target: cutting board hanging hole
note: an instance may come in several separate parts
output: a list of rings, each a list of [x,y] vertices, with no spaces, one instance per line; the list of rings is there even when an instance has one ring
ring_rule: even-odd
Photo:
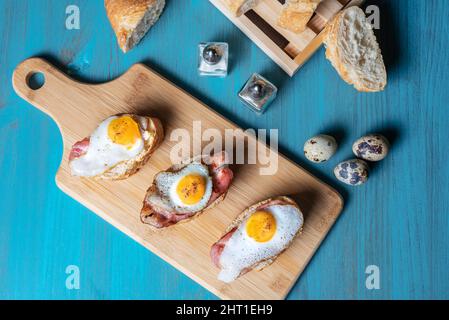
[[[26,78],[26,82],[29,88],[33,90],[37,90],[41,88],[45,83],[45,77],[43,73],[41,72],[35,72],[33,71],[28,74]]]

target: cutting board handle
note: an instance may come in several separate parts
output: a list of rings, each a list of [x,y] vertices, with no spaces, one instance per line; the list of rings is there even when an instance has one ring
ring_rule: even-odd
[[[99,84],[92,84],[82,83],[73,79],[44,59],[35,57],[26,60],[20,63],[13,72],[12,80],[13,88],[19,96],[37,108],[50,116],[58,125],[64,135],[64,129],[70,128],[87,123],[89,119],[95,119],[99,121],[109,114],[115,111],[107,105],[114,101],[105,101],[103,93],[111,90],[115,90],[115,81],[121,79],[122,83],[132,83],[134,73],[139,72],[146,67],[139,64],[134,65],[126,72],[115,80]],[[42,86],[38,88],[34,87],[31,78],[35,73],[41,73],[44,78],[44,82]],[[94,94],[92,93],[91,87],[95,87]]]
[[[61,90],[72,88],[78,83],[71,79],[52,65],[43,59],[39,58],[31,58],[24,61],[17,66],[13,73],[12,80],[13,87],[17,94],[25,100],[52,117],[57,123],[57,110],[54,110],[58,107],[50,97],[57,97],[62,94]],[[33,88],[32,81],[33,75],[40,73],[43,75],[44,80],[43,85],[39,88]]]

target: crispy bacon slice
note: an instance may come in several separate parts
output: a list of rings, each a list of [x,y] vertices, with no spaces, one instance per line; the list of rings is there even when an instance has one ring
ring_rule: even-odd
[[[158,192],[153,184],[149,189],[145,198],[141,212],[141,219],[143,223],[149,224],[157,228],[162,228],[170,226],[189,218],[201,212],[196,212],[181,214],[176,213],[176,212],[152,202],[148,201],[148,195]],[[208,165],[213,184],[213,189],[212,194],[208,202],[207,206],[204,210],[211,206],[215,201],[227,192],[232,182],[233,174],[226,161],[226,156],[225,151],[209,158]]]
[[[87,153],[90,143],[90,138],[86,138],[82,140],[75,143],[72,147],[69,157],[69,161],[80,157]]]
[[[194,214],[176,214],[175,212],[167,211],[166,209],[159,207],[154,204],[150,203],[145,199],[141,213],[142,222],[147,223],[157,228],[162,228],[170,226],[179,222],[180,221],[187,219]]]

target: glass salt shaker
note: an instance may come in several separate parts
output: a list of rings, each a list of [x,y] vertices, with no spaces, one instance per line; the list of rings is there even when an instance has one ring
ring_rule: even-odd
[[[201,76],[211,76],[224,77],[227,75],[228,67],[228,44],[221,42],[214,42],[210,43],[199,43],[198,71]]]
[[[267,108],[271,102],[275,99],[277,94],[277,90],[276,86],[260,75],[255,72],[250,78],[239,93],[239,97],[244,104],[257,113],[262,114]]]

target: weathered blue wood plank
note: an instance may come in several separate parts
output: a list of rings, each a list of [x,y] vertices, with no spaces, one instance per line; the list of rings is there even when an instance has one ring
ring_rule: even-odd
[[[167,8],[161,19],[139,47],[124,56],[119,49],[104,12],[102,1],[24,1],[0,0],[0,228],[0,298],[105,299],[199,298],[214,299],[213,295],[137,244],[58,190],[54,183],[54,176],[60,161],[62,143],[57,127],[50,119],[15,96],[10,80],[13,69],[21,60],[37,55],[46,57],[80,80],[92,82],[106,81],[118,76],[136,62],[144,62],[245,128],[278,128],[281,151],[339,190],[344,196],[346,204],[343,214],[290,294],[289,299],[325,299],[340,298],[383,299],[449,298],[449,279],[447,275],[449,231],[449,168],[446,157],[449,132],[447,119],[449,51],[447,42],[449,2],[442,0],[431,1],[407,0],[367,2],[379,5],[382,18],[381,28],[378,32],[389,72],[389,84],[385,92],[377,94],[359,94],[340,80],[320,50],[291,80],[206,0],[181,1],[167,0]],[[359,136],[372,131],[383,131],[393,142],[392,152],[386,160],[374,166],[369,183],[359,188],[342,187],[332,176],[332,168],[340,161],[351,157],[351,144]],[[262,73],[280,87],[278,99],[263,116],[258,117],[238,103],[236,93],[253,71]],[[226,79],[199,78],[196,69],[197,43],[209,40],[228,41],[231,49],[231,71]],[[328,163],[319,166],[308,164],[302,154],[302,144],[309,136],[326,131],[337,136],[341,146],[335,157]],[[78,5],[81,13],[81,30],[65,30],[65,7],[70,4]],[[381,290],[367,290],[365,286],[365,267],[372,264],[379,266],[381,274]],[[81,273],[81,290],[67,290],[65,268],[69,265],[78,265]]]

